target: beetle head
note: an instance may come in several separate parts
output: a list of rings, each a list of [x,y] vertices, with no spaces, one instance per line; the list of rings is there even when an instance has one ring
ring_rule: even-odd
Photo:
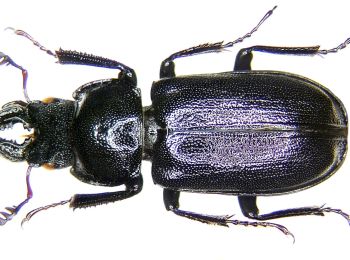
[[[14,124],[19,123],[23,124],[24,128],[29,130],[30,126],[26,107],[27,103],[20,101],[14,101],[4,105],[0,111],[0,130],[4,130],[10,128],[12,128]],[[24,140],[23,144],[19,144],[15,141],[11,141],[0,137],[0,153],[7,159],[14,161],[21,161],[25,160],[24,154],[25,148],[30,144],[30,139],[29,137]]]
[[[31,166],[40,166],[45,165],[54,168],[59,168],[71,165],[73,156],[71,149],[70,131],[73,121],[75,110],[75,102],[52,98],[45,101],[35,101],[27,103],[22,101],[15,101],[5,104],[0,111],[0,130],[11,128],[14,124],[21,123],[24,129],[33,130],[33,133],[27,136],[23,143],[19,143],[1,138],[0,139],[0,153],[7,159],[14,161],[22,161],[26,160]]]

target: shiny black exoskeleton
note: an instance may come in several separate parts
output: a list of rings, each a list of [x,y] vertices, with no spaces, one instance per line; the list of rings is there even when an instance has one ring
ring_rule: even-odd
[[[319,46],[307,47],[283,47],[257,46],[243,49],[237,54],[234,71],[212,74],[175,76],[175,59],[203,53],[221,51],[250,36],[273,13],[271,9],[250,33],[232,42],[199,45],[173,54],[162,63],[160,71],[160,80],[153,83],[151,91],[152,106],[142,108],[140,91],[136,86],[136,75],[132,69],[116,61],[82,53],[60,50],[53,53],[36,42],[34,43],[56,58],[62,64],[77,64],[120,69],[119,79],[109,79],[92,82],[80,87],[73,95],[74,101],[51,99],[43,101],[15,101],[4,106],[0,113],[0,123],[3,127],[20,121],[27,128],[34,128],[34,135],[22,144],[15,144],[1,139],[0,151],[7,158],[15,161],[26,160],[30,165],[26,175],[29,189],[29,173],[32,166],[46,166],[58,168],[71,166],[71,173],[82,181],[96,185],[110,186],[125,185],[125,190],[98,194],[78,194],[66,201],[50,205],[54,206],[69,203],[72,208],[86,207],[121,200],[137,194],[143,188],[140,167],[142,158],[152,160],[152,175],[154,182],[164,188],[164,202],[167,209],[179,215],[203,222],[222,225],[235,224],[276,227],[286,234],[291,234],[284,226],[264,221],[283,217],[305,215],[323,215],[328,212],[340,214],[350,222],[350,216],[340,210],[327,207],[305,207],[282,210],[260,215],[255,199],[260,195],[274,195],[291,192],[311,187],[323,181],[334,173],[344,160],[347,147],[347,117],[345,109],[340,100],[320,84],[300,76],[284,72],[251,70],[252,52],[261,51],[276,54],[303,55],[325,54],[338,51],[349,43],[349,39],[334,49],[328,50],[319,50]],[[182,191],[205,193],[229,194],[238,196],[241,209],[246,217],[259,220],[255,222],[234,220],[227,216],[206,215],[179,209],[179,196]],[[4,213],[3,225],[29,200],[30,196],[17,207],[7,209],[12,214]],[[3,54],[2,61],[21,69],[25,78],[27,71]],[[26,32],[17,30],[16,34],[32,39]]]

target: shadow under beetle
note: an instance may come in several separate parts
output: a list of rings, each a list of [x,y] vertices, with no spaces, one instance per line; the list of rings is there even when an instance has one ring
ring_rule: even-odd
[[[55,57],[59,63],[95,66],[121,70],[117,79],[106,79],[87,83],[76,90],[73,94],[74,101],[52,98],[41,101],[30,101],[26,89],[27,71],[2,52],[0,64],[12,65],[22,71],[24,94],[27,102],[15,101],[5,104],[0,112],[0,128],[6,128],[21,122],[25,128],[34,129],[33,135],[21,144],[0,139],[0,153],[11,161],[28,161],[27,179],[28,197],[17,206],[6,208],[0,220],[2,225],[9,221],[32,196],[29,179],[32,167],[47,166],[54,168],[71,167],[71,173],[81,181],[96,185],[109,186],[125,185],[125,190],[95,194],[76,194],[70,199],[39,208],[28,213],[25,220],[29,220],[38,211],[67,203],[74,208],[82,208],[125,199],[135,195],[142,190],[141,159],[152,160],[152,175],[154,182],[164,188],[164,201],[166,209],[178,215],[206,223],[226,226],[230,224],[238,225],[275,227],[287,235],[292,235],[285,226],[265,221],[277,218],[306,215],[322,215],[331,212],[341,215],[350,223],[349,215],[340,210],[327,207],[301,207],[260,214],[256,200],[259,195],[275,195],[293,192],[314,186],[330,176],[339,168],[345,157],[347,146],[347,117],[345,109],[341,101],[321,85],[307,78],[286,72],[251,69],[252,52],[257,51],[275,54],[300,55],[322,55],[338,51],[350,43],[350,38],[336,48],[320,51],[319,46],[305,47],[287,47],[253,46],[239,51],[233,71],[211,74],[176,76],[174,59],[210,52],[219,52],[251,36],[272,13],[275,8],[268,12],[252,31],[232,42],[199,45],[173,54],[161,63],[160,80],[153,83],[151,91],[152,106],[142,107],[140,91],[136,86],[136,76],[134,70],[116,61],[79,52],[62,50],[49,51],[24,31],[15,30],[16,34],[26,37],[42,50]],[[228,216],[205,215],[179,209],[179,196],[181,191],[237,195],[244,216],[258,221],[240,221]]]

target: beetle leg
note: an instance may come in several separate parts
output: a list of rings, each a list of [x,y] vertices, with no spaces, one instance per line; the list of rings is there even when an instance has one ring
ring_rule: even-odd
[[[129,198],[137,194],[142,190],[143,181],[141,175],[139,175],[132,179],[127,183],[126,182],[126,187],[125,191],[110,192],[93,194],[77,194],[72,197],[70,201],[70,205],[73,209],[78,208],[83,208],[105,204],[118,201]]]
[[[288,47],[266,46],[258,45],[247,48],[241,49],[237,55],[234,68],[235,71],[240,70],[251,70],[251,64],[253,57],[252,51],[255,51],[281,55],[317,55],[315,54],[325,55],[331,53],[335,53],[343,49],[350,44],[350,38],[347,38],[345,41],[334,48],[320,50],[320,45],[305,47]]]
[[[88,66],[102,67],[112,69],[117,69],[121,71],[119,77],[120,78],[126,75],[129,80],[136,86],[136,75],[134,70],[123,64],[117,61],[97,56],[89,54],[79,52],[75,51],[71,51],[59,49],[58,51],[52,51],[45,47],[37,41],[29,34],[25,31],[9,27],[5,29],[10,29],[17,35],[24,37],[30,41],[41,50],[54,57],[57,58],[59,63],[62,64],[89,65]],[[0,65],[1,63],[1,54],[0,56]]]
[[[258,46],[254,46],[247,48],[241,49],[238,53],[236,57],[234,68],[235,71],[240,70],[251,70],[251,61],[252,63],[253,56],[252,52],[255,51],[264,52],[273,54],[294,55],[314,55],[318,53],[320,46],[300,47],[280,47],[268,46],[264,46],[256,45]]]
[[[249,32],[233,41],[225,43],[222,41],[214,43],[207,43],[196,46],[174,53],[162,62],[160,70],[160,78],[167,77],[175,77],[175,67],[174,60],[180,58],[201,54],[215,52],[220,52],[227,48],[231,47],[234,45],[243,41],[247,38],[251,37],[252,34],[257,31],[260,26],[271,16],[273,12],[277,7],[276,5],[273,9],[269,10],[254,28]]]
[[[56,57],[55,52],[48,49],[37,41],[30,35],[24,31],[22,30],[15,29],[11,27],[8,27],[4,29],[6,30],[10,30],[17,35],[27,38],[30,41],[41,50],[52,56]]]
[[[116,61],[109,59],[105,58],[84,53],[77,52],[73,51],[60,50],[56,52],[56,53],[60,63],[63,64],[67,64],[84,65],[114,69],[118,69],[122,72],[119,73],[118,80],[124,80],[126,86],[136,87],[137,83],[136,75],[134,70]],[[83,99],[84,95],[103,86],[103,84],[98,85],[96,82],[90,82],[85,84],[77,89],[73,94],[73,98],[79,101]]]
[[[23,228],[24,223],[28,222],[33,216],[42,211],[47,210],[51,208],[59,206],[64,205],[70,202],[70,200],[64,200],[56,203],[52,203],[48,205],[42,206],[33,210],[32,210],[29,212],[27,214],[24,219],[22,219],[21,225]]]
[[[168,189],[164,189],[163,194],[164,203],[167,210],[171,211],[177,215],[208,224],[214,224],[228,227],[227,220],[233,216],[227,215],[221,216],[209,215],[199,214],[194,212],[184,211],[179,209],[179,199],[180,193],[181,192]]]
[[[344,42],[340,44],[336,47],[330,49],[320,50],[319,49],[318,54],[325,55],[325,54],[334,53],[338,52],[338,51],[343,49],[348,45],[350,44],[350,38],[347,38]]]
[[[259,227],[271,227],[276,228],[286,235],[290,236],[295,240],[293,234],[285,227],[281,225],[275,223],[267,222],[263,222],[243,221],[235,219],[232,219],[233,215],[211,215],[201,214],[189,211],[179,210],[179,200],[180,192],[168,189],[164,189],[163,194],[164,203],[167,210],[171,211],[175,214],[179,216],[184,217],[204,223],[218,225],[228,227],[229,224],[236,225],[248,226]]]
[[[136,87],[136,75],[133,69],[117,61],[110,59],[102,57],[75,51],[72,51],[59,49],[59,50],[55,52],[57,56],[59,64],[63,64],[84,65],[97,67],[101,67],[111,69],[115,69],[120,70],[119,78],[129,79],[132,84]]]
[[[26,69],[25,69],[21,66],[17,64],[7,55],[1,52],[0,53],[0,65],[11,65],[16,68],[21,70],[22,74],[22,78],[23,78],[22,82],[23,90],[24,95],[27,102],[30,102],[30,99],[27,92],[27,85],[28,73]]]
[[[3,211],[4,212],[0,212],[0,225],[4,225],[13,218],[26,203],[32,198],[33,194],[30,184],[30,173],[32,168],[30,165],[27,169],[26,176],[27,196],[27,198],[21,202],[21,203],[16,206],[10,207],[6,207],[7,212]]]
[[[315,206],[311,207],[304,207],[288,209],[276,211],[270,213],[264,214],[259,214],[259,210],[257,206],[256,200],[257,196],[238,196],[239,203],[242,211],[243,215],[249,218],[263,221],[268,220],[287,217],[298,216],[316,215],[320,216],[324,216],[324,213],[335,213],[340,215],[345,218],[350,225],[350,216],[346,213],[340,210],[322,206],[320,207]]]

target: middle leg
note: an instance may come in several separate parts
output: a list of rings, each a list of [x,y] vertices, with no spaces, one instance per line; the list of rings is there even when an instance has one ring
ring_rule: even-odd
[[[197,213],[196,212],[186,211],[179,209],[179,202],[180,192],[168,189],[164,189],[163,194],[164,203],[167,210],[171,211],[175,214],[179,216],[184,217],[204,223],[209,224],[213,224],[228,227],[229,224],[236,225],[248,226],[259,227],[271,227],[276,228],[282,232],[286,235],[290,235],[294,238],[293,234],[285,227],[281,225],[274,223],[268,222],[264,222],[256,221],[258,222],[248,221],[243,221],[235,219],[231,219],[233,215],[209,215]]]
[[[175,77],[175,65],[174,60],[180,58],[187,57],[195,55],[208,53],[215,52],[220,52],[235,45],[235,44],[239,43],[252,36],[253,33],[257,31],[262,24],[271,16],[273,12],[277,7],[276,5],[273,9],[269,10],[254,28],[249,32],[233,41],[225,43],[222,41],[214,43],[207,43],[196,46],[183,50],[174,53],[162,62],[160,70],[160,78],[169,77]]]

